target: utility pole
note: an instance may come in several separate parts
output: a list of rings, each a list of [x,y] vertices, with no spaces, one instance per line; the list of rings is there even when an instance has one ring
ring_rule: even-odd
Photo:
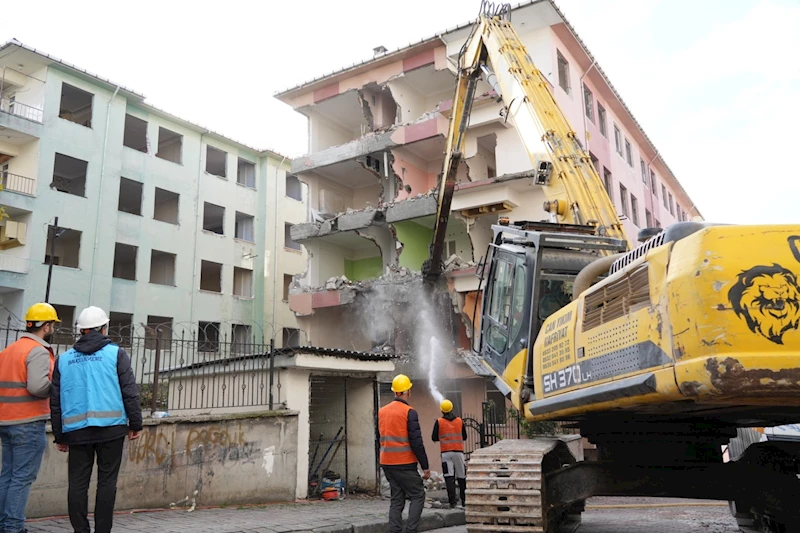
[[[49,304],[49,302],[54,256],[55,252],[55,241],[60,234],[58,224],[59,218],[55,216],[54,222],[54,226],[48,228],[48,233],[51,240],[50,246],[48,266],[48,272],[46,288],[45,302]]]

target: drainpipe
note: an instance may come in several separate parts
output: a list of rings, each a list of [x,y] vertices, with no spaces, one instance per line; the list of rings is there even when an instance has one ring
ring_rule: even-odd
[[[588,133],[587,119],[586,115],[585,102],[585,95],[581,93],[581,97],[584,105],[583,114],[583,121],[585,137],[585,149],[587,153],[589,152]],[[583,92],[584,87],[583,85],[583,81],[586,76],[592,70],[596,63],[596,59],[593,60],[590,66],[586,71],[580,78],[579,82],[580,82],[581,91]]]
[[[110,109],[113,102],[120,89],[118,85],[107,105],[106,120],[103,144],[103,150],[101,158],[101,162],[100,181],[98,189],[98,197],[96,215],[95,237],[94,241],[92,263],[89,292],[89,300],[88,305],[92,304],[95,274],[97,250],[99,245],[99,234],[101,219],[102,194],[105,175],[105,165],[107,146],[109,123],[110,125]]]
[[[209,131],[207,130],[201,133],[200,142],[200,147],[198,159],[198,171],[197,190],[195,198],[195,233],[193,255],[192,263],[193,267],[192,278],[192,284],[190,292],[190,318],[189,322],[190,326],[193,324],[194,314],[194,307],[195,293],[200,289],[197,285],[197,272],[198,268],[196,264],[198,249],[198,242],[200,238],[200,233],[201,229],[199,220],[200,216],[199,202],[202,179],[202,170],[203,138]]]
[[[279,172],[286,159],[285,155],[276,169],[275,194],[275,216],[273,250],[273,278],[272,315],[271,319],[272,321],[273,337],[277,336],[276,329],[277,290],[278,256],[278,247],[279,207]],[[267,165],[269,160],[268,156]]]

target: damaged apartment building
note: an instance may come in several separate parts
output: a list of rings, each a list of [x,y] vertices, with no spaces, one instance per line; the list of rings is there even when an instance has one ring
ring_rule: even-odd
[[[412,318],[420,296],[416,291],[402,289],[416,284],[431,241],[437,204],[436,194],[454,94],[458,53],[471,31],[471,22],[394,51],[375,47],[373,58],[278,93],[276,97],[308,118],[308,153],[292,162],[292,173],[308,188],[309,221],[291,227],[291,239],[308,250],[307,271],[288,280],[289,304],[310,344],[344,349],[414,351],[406,328],[414,323],[407,313],[396,313],[398,306],[411,311]],[[511,21],[534,61],[550,83],[551,91],[589,152],[629,236],[635,238],[640,228],[661,227],[700,216],[694,204],[563,13],[551,0],[534,0],[512,9]],[[480,413],[480,401],[495,393],[493,386],[475,378],[482,368],[457,354],[469,352],[479,287],[475,266],[486,253],[491,237],[491,226],[502,215],[514,220],[546,220],[543,190],[532,181],[534,162],[522,145],[516,130],[501,116],[502,106],[484,79],[476,93],[446,239],[446,276],[452,315],[443,319],[456,349],[442,371],[443,392],[452,397],[462,412]],[[387,313],[407,317],[396,321],[394,330],[375,337],[373,324],[383,322]],[[379,305],[363,305],[375,291],[383,295]],[[430,401],[431,417],[438,410]]]

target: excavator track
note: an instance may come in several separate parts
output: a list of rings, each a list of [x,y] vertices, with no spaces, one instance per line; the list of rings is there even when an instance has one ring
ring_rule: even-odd
[[[474,451],[469,460],[467,475],[466,519],[468,532],[549,533],[572,531],[579,525],[582,505],[565,508],[554,502],[544,501],[546,473],[577,462],[565,443],[557,438],[536,438],[527,440],[504,440],[494,445]]]

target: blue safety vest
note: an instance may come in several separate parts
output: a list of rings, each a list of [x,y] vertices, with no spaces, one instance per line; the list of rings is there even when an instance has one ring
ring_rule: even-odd
[[[121,425],[128,425],[117,371],[118,345],[109,344],[93,354],[85,354],[71,349],[60,356],[57,362],[60,375],[60,392],[63,433],[90,427],[105,427]]]

